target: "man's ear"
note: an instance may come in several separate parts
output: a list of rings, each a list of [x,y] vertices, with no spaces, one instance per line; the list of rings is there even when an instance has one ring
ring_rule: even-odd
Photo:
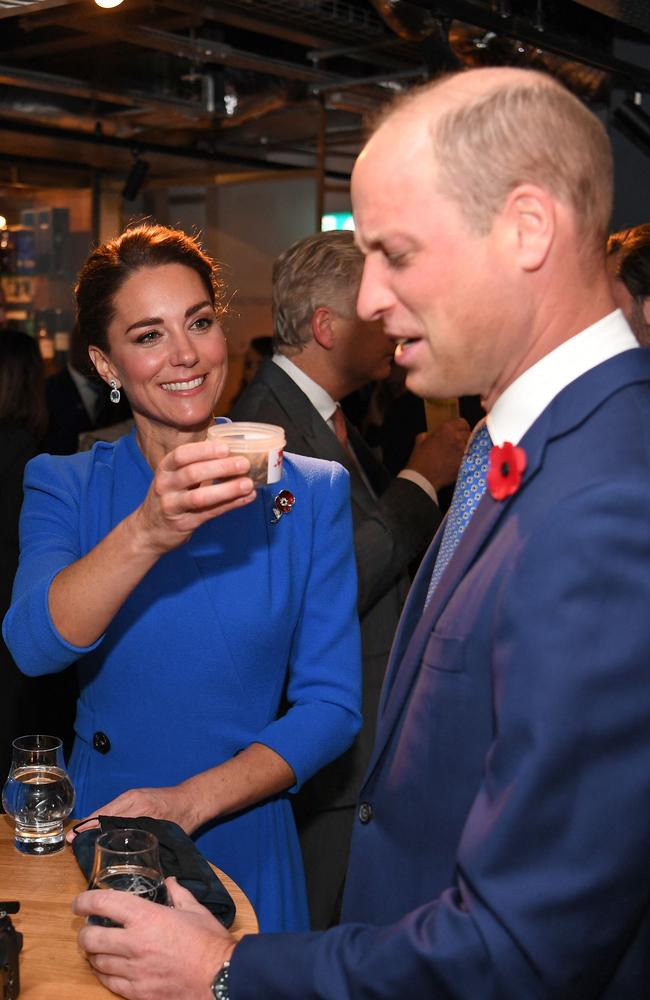
[[[529,184],[517,186],[510,194],[500,216],[508,234],[510,248],[522,269],[526,271],[534,271],[542,267],[547,258],[556,234],[557,222],[557,209],[554,199],[542,188]]]
[[[331,350],[334,344],[335,338],[333,323],[335,314],[329,307],[321,306],[314,311],[311,321],[311,328],[314,341],[327,350]]]
[[[101,378],[109,385],[113,379],[119,388],[121,384],[116,372],[108,356],[99,348],[91,345],[88,349],[89,356],[92,363]]]

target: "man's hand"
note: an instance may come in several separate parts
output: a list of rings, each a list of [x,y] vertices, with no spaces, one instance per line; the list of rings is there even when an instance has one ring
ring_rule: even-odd
[[[128,893],[109,890],[85,891],[73,900],[73,911],[80,916],[94,915],[111,919],[122,927],[84,926],[79,933],[78,940],[100,982],[110,990],[130,1000],[211,1000],[210,984],[224,962],[230,959],[235,947],[235,940],[210,913],[171,877],[165,882],[174,908],[141,899]]]
[[[405,467],[413,470],[426,477],[436,490],[455,482],[460,464],[470,433],[470,427],[464,418],[454,418],[443,423],[433,433],[422,433],[417,435],[415,445]]]

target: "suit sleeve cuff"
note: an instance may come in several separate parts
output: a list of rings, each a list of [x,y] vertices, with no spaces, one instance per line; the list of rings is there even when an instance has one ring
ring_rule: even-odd
[[[414,470],[406,468],[399,472],[397,478],[401,478],[409,480],[421,488],[438,507],[438,498],[436,490],[426,477]]]

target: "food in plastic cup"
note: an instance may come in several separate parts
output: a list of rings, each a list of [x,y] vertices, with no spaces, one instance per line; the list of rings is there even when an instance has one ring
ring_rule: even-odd
[[[230,422],[212,425],[207,432],[208,439],[221,441],[229,447],[231,454],[246,456],[250,462],[250,470],[247,474],[256,486],[277,482],[281,478],[283,453],[286,442],[285,433],[282,427],[270,424],[247,422]]]

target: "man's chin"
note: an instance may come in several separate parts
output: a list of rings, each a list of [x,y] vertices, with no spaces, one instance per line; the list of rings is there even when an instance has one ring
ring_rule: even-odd
[[[440,394],[440,387],[432,383],[430,379],[424,374],[415,369],[411,369],[406,372],[405,385],[413,394],[425,399],[439,399],[447,397]]]

